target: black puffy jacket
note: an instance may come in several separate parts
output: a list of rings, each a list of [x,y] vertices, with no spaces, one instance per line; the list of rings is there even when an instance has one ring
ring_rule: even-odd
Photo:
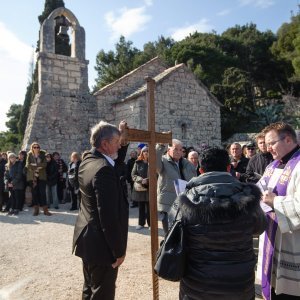
[[[241,299],[245,300],[254,299],[255,292],[254,287],[256,259],[253,248],[253,234],[259,234],[264,231],[266,224],[265,216],[259,205],[260,191],[255,185],[240,182],[228,173],[222,172],[209,172],[191,180],[188,184],[185,193],[178,197],[182,219],[185,224],[185,243],[188,254],[186,273],[180,284],[180,299]]]

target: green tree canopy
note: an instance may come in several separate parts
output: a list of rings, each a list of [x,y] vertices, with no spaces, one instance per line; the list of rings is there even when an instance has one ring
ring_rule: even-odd
[[[295,83],[299,86],[300,78],[300,14],[299,14],[291,18],[291,23],[284,23],[279,29],[277,34],[278,38],[273,44],[272,51],[278,59],[282,60],[282,64],[284,65],[285,75],[289,78],[290,82]],[[294,89],[294,86],[291,87]]]
[[[9,111],[6,114],[9,120],[5,123],[6,126],[11,133],[18,134],[19,132],[18,128],[18,124],[20,117],[22,109],[22,105],[20,104],[12,104],[10,107]]]
[[[96,58],[96,64],[95,69],[98,73],[98,77],[96,80],[96,87],[100,88],[112,82],[121,77],[129,72],[134,69],[134,59],[135,55],[139,53],[138,49],[132,46],[132,41],[126,41],[124,36],[121,36],[118,43],[115,45],[116,51],[110,51],[106,53],[104,50],[100,50]]]

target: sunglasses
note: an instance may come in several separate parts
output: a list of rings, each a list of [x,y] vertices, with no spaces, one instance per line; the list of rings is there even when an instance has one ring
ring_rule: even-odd
[[[255,148],[246,148],[249,150],[255,150]]]
[[[40,147],[38,146],[33,146],[33,149],[40,149]]]

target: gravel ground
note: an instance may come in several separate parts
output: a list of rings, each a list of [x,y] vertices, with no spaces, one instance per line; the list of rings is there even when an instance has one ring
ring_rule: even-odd
[[[59,210],[50,210],[53,214],[50,218],[42,214],[33,218],[31,208],[27,208],[17,216],[7,216],[1,212],[0,217],[0,230],[1,234],[0,251],[0,300],[51,300],[81,299],[81,292],[83,281],[81,259],[71,254],[71,248],[74,228],[77,212],[69,211],[70,203],[61,205]],[[130,212],[128,246],[127,255],[124,263],[120,268],[117,283],[116,300],[139,299],[152,299],[151,253],[150,232],[147,228],[139,231],[135,230],[137,223],[137,208],[131,208]],[[163,280],[159,280],[160,299],[178,299],[178,284]],[[159,229],[160,239],[162,236],[162,229]]]
[[[81,259],[71,254],[71,248],[74,228],[77,212],[69,211],[70,204],[60,205],[60,210],[50,210],[53,214],[50,218],[42,214],[33,218],[31,208],[27,208],[17,216],[7,216],[1,212],[0,217],[0,231],[1,235],[0,250],[0,300],[80,300],[83,281]],[[125,261],[120,268],[117,283],[116,300],[147,300],[153,299],[152,288],[150,231],[146,228],[137,232],[135,228],[137,221],[137,208],[130,208],[129,232],[127,254]],[[159,295],[161,300],[178,299],[179,284],[159,279]],[[159,236],[161,240],[164,232],[159,227]]]

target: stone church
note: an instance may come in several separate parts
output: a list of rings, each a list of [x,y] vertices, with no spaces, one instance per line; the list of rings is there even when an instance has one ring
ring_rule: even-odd
[[[126,120],[130,128],[147,129],[147,119],[146,86],[145,77],[152,77],[155,81],[155,97],[156,131],[172,131],[173,137],[182,141],[185,146],[221,145],[220,103],[183,63],[169,68],[157,57],[151,60],[112,83],[90,95],[88,84],[88,62],[85,58],[85,32],[72,12],[65,8],[58,8],[52,12],[42,25],[40,31],[40,49],[37,60],[38,64],[38,91],[31,106],[23,142],[23,149],[29,149],[32,142],[38,141],[42,148],[50,152],[56,151],[60,152],[63,158],[67,159],[72,151],[82,152],[90,147],[89,142],[90,128],[102,119],[116,125],[122,120]],[[57,20],[62,17],[66,19],[71,30],[71,55],[67,56],[55,53],[55,28]]]

